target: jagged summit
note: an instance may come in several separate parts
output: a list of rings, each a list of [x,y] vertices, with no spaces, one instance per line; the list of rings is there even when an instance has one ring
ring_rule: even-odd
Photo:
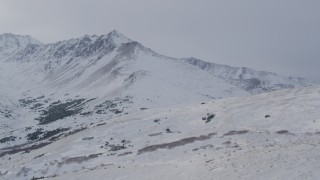
[[[125,34],[120,33],[119,31],[114,29],[114,30],[107,34],[107,36],[117,43],[125,43],[132,42],[132,40],[124,35]]]
[[[100,35],[86,35],[80,38],[73,39],[71,40],[80,41],[88,41],[90,39],[91,41],[102,40],[100,39],[107,40],[112,43],[113,43],[118,46],[119,46],[126,43],[132,42],[134,41],[127,37],[123,34],[116,30],[114,30],[106,34]]]
[[[60,59],[85,58],[93,56],[97,56],[101,57],[115,50],[120,48],[124,44],[135,42],[125,36],[121,33],[115,30],[114,30],[109,33],[105,35],[85,35],[79,38],[75,38],[54,43],[45,44],[41,44],[37,46],[31,45],[27,46],[23,49],[16,53],[16,56],[11,58],[12,61],[26,59],[26,57],[32,58],[34,61],[39,60],[50,61],[48,60],[56,59],[54,60]]]
[[[42,78],[41,84],[44,86],[56,86],[60,90],[68,86],[72,89],[76,88],[78,90],[92,86],[92,89],[98,88],[111,87],[110,82],[115,83],[109,92],[110,95],[117,88],[121,88],[125,90],[130,85],[131,86],[148,77],[152,77],[150,81],[144,83],[158,82],[159,89],[165,86],[178,85],[192,92],[198,86],[200,96],[221,97],[226,97],[241,94],[266,92],[286,88],[301,87],[311,84],[300,78],[291,78],[280,76],[276,74],[262,71],[256,71],[252,69],[243,67],[239,68],[207,62],[194,58],[177,59],[164,56],[157,53],[137,42],[130,39],[118,31],[114,30],[104,35],[85,35],[81,37],[49,44],[42,44],[32,40],[30,36],[18,36],[10,34],[2,35],[12,41],[6,40],[5,42],[12,42],[13,46],[6,46],[10,51],[1,50],[6,62],[16,62],[23,65],[22,69],[26,69],[25,65],[31,67],[25,71],[33,75],[27,75]],[[214,84],[222,84],[218,87],[212,85]],[[19,38],[26,38],[27,40],[19,40]],[[145,86],[143,83],[139,88]],[[160,82],[166,85],[159,85]],[[186,74],[191,75],[188,78]],[[194,82],[190,83],[193,78]]]
[[[107,34],[118,36],[123,36],[123,34],[118,31],[119,30],[113,29],[112,31]]]
[[[104,41],[108,41],[108,43],[112,43],[115,45],[119,46],[122,44],[130,42],[132,42],[134,41],[130,39],[118,31],[116,30],[114,30],[106,34],[99,35],[93,34],[94,35],[89,35],[87,34],[83,36],[78,38],[74,38],[67,40],[60,41],[52,43],[50,43],[50,45],[63,44],[72,44],[92,42],[104,40]]]

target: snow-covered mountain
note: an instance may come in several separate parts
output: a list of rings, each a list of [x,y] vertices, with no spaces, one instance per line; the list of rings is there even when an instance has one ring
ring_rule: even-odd
[[[14,52],[0,61],[0,98],[4,100],[0,104],[1,109],[0,117],[5,120],[1,122],[0,127],[4,128],[3,137],[21,137],[21,139],[0,144],[0,147],[7,147],[41,139],[41,137],[29,138],[33,133],[37,133],[40,128],[45,132],[51,132],[64,127],[69,127],[71,131],[81,125],[85,127],[102,119],[126,114],[138,110],[156,107],[162,107],[177,104],[199,102],[227,97],[249,95],[250,93],[238,87],[180,60],[160,55],[145,47],[137,42],[133,41],[115,30],[106,35],[96,36],[84,36],[80,38],[68,40],[50,44],[30,43],[23,49]],[[33,127],[32,131],[24,131],[28,127]]]
[[[6,56],[2,58],[5,63],[2,67],[11,66],[16,68],[6,77],[15,77],[14,81],[18,85],[26,85],[19,88],[23,90],[32,89],[39,89],[46,88],[54,92],[69,92],[88,93],[90,89],[99,92],[103,92],[103,96],[109,95],[125,91],[136,91],[132,93],[148,92],[150,96],[157,96],[161,94],[167,96],[169,93],[163,93],[162,89],[170,90],[174,97],[181,95],[183,91],[193,94],[185,97],[199,96],[214,97],[214,98],[246,95],[251,93],[264,92],[285,88],[302,87],[311,84],[311,83],[301,78],[288,78],[277,75],[273,73],[255,71],[247,68],[235,68],[228,66],[204,62],[193,58],[185,59],[176,59],[160,55],[114,30],[106,35],[97,36],[95,35],[91,36],[87,35],[80,38],[68,40],[50,44],[42,44],[29,36],[17,36],[9,34],[2,35],[4,41],[0,43],[0,47]]]
[[[184,61],[211,73],[211,74],[227,81],[248,91],[255,94],[257,93],[268,92],[281,89],[288,88],[300,87],[307,86],[313,83],[303,78],[285,77],[271,72],[261,71],[257,71],[249,68],[243,67],[233,67],[226,65],[217,64],[203,61],[195,58],[183,58]]]
[[[153,96],[157,96],[163,94],[168,95],[168,93],[161,93],[165,90],[169,90],[177,96],[183,91],[194,94],[190,96],[201,96],[224,97],[249,94],[247,92],[219,78],[211,76],[210,74],[200,69],[193,67],[186,63],[178,60],[160,55],[147,48],[142,45],[127,38],[117,31],[113,31],[107,35],[97,36],[85,36],[78,39],[73,39],[56,43],[40,45],[38,44],[30,44],[24,49],[11,55],[5,62],[19,66],[23,69],[23,77],[28,77],[28,79],[22,78],[24,83],[31,79],[38,79],[38,81],[33,83],[28,82],[29,88],[44,88],[48,87],[52,90],[63,91],[67,92],[72,91],[88,92],[88,89],[95,90],[103,88],[103,95],[118,93],[124,90],[135,91],[134,93],[146,92]],[[197,86],[197,90],[193,89]]]
[[[313,84],[301,78],[289,78],[266,72],[255,71],[248,68],[238,68],[210,63],[192,58],[184,59],[171,58],[157,53],[139,43],[126,37],[116,30],[105,35],[86,35],[82,37],[49,44],[44,44],[29,36],[6,34],[0,36],[0,159],[0,178],[9,179],[23,179],[35,177],[50,177],[67,178],[63,175],[96,170],[98,166],[105,168],[110,165],[102,163],[100,157],[109,158],[112,168],[115,163],[121,167],[130,162],[126,157],[133,161],[138,160],[137,166],[145,168],[147,163],[164,165],[163,160],[159,161],[150,156],[140,159],[145,152],[174,147],[177,141],[183,145],[210,139],[217,133],[249,133],[248,138],[258,131],[266,131],[259,141],[268,136],[267,131],[278,131],[273,123],[283,117],[277,112],[278,119],[270,121],[258,122],[263,113],[271,113],[278,109],[289,109],[291,114],[295,112],[285,105],[294,102],[292,109],[301,106],[302,101],[310,100],[309,93],[317,100],[318,87],[308,87],[299,91],[293,88],[308,86]],[[314,114],[309,118],[314,119],[317,103],[311,100],[309,105],[300,110]],[[250,97],[254,94],[287,88],[291,89]],[[304,133],[318,130],[302,123]],[[273,96],[274,104],[275,109],[265,107]],[[222,118],[213,125],[211,121],[216,115]],[[289,94],[277,100],[279,94],[284,95],[286,91]],[[301,132],[294,128],[286,128],[286,130]],[[241,128],[249,131],[231,131]],[[199,125],[199,115],[204,120]],[[130,166],[130,171],[140,170]],[[118,171],[112,171],[115,179]],[[285,128],[287,121],[279,127]],[[177,158],[185,158],[188,156],[177,156]],[[295,115],[297,124],[299,115]],[[107,138],[112,138],[107,142],[103,142]],[[170,164],[176,166],[176,160]],[[277,133],[271,137],[278,138]],[[247,119],[243,123],[240,118]],[[252,144],[257,146],[258,140]],[[171,158],[175,153],[166,157]],[[90,161],[99,157],[97,161]],[[25,162],[31,165],[26,167]],[[220,98],[233,98],[226,100]],[[37,155],[33,153],[44,152]],[[220,132],[214,131],[215,127]],[[212,144],[207,147],[217,146]],[[142,172],[141,177],[147,172]],[[244,124],[239,125],[238,121]]]
[[[26,36],[16,35],[9,33],[5,33],[7,34],[1,34],[0,37],[0,59],[5,58],[21,50],[25,49],[27,45],[31,44],[35,44],[39,45],[42,43],[30,36]]]

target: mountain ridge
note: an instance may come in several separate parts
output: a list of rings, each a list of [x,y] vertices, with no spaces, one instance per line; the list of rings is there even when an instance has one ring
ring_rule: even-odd
[[[244,67],[241,68],[207,62],[194,58],[182,58],[180,59],[172,58],[158,54],[150,49],[145,47],[141,44],[128,38],[117,30],[114,30],[105,35],[85,35],[81,37],[57,42],[55,43],[44,44],[30,43],[24,48],[13,52],[7,61],[49,61],[43,67],[48,70],[54,66],[53,64],[59,64],[59,61],[64,61],[71,62],[75,58],[91,58],[97,55],[97,59],[101,58],[115,51],[127,49],[127,53],[131,53],[128,48],[135,46],[139,46],[140,50],[148,52],[152,54],[152,56],[157,56],[160,58],[164,58],[177,60],[181,60],[198,68],[208,72],[213,75],[245,90],[253,94],[272,91],[285,88],[301,87],[314,84],[302,78],[294,78],[281,76],[274,73],[263,71],[258,71]],[[121,46],[124,44],[128,44],[125,46]],[[122,56],[126,56],[123,52]],[[54,61],[52,64],[50,60]]]
[[[303,78],[299,77],[288,77],[282,76],[272,72],[262,71],[258,71],[250,68],[244,67],[234,67],[227,65],[218,64],[210,62],[203,61],[192,57],[190,58],[183,58],[180,59],[192,65],[200,68],[216,76],[226,80],[233,84],[243,88],[255,94],[263,92],[268,92],[285,88],[301,87],[310,85],[315,83]]]
[[[274,84],[263,83],[263,77],[252,77],[247,75],[248,69],[244,73],[235,68],[228,66],[219,69],[220,74],[211,73],[207,67],[217,66],[197,59],[197,64],[189,63],[190,59],[177,59],[161,55],[155,52],[139,43],[128,38],[115,30],[106,35],[96,36],[90,36],[86,35],[79,38],[48,44],[27,44],[25,48],[13,53],[0,62],[0,99],[3,100],[0,104],[3,113],[0,116],[14,121],[4,121],[0,126],[10,126],[7,133],[13,135],[10,130],[16,126],[30,124],[37,126],[36,122],[44,123],[44,117],[55,120],[44,130],[51,131],[55,127],[61,127],[60,121],[68,119],[64,125],[74,128],[80,124],[88,125],[87,121],[69,119],[73,117],[82,119],[82,113],[87,113],[94,117],[104,116],[104,112],[109,116],[116,116],[126,108],[131,111],[143,108],[161,107],[198,102],[214,101],[223,98],[242,96],[248,96],[252,94],[273,91]],[[102,103],[111,101],[119,101],[126,105],[120,110],[112,106],[111,111],[101,110]],[[291,86],[280,86],[280,89],[306,86],[304,84],[291,84]],[[77,109],[73,110],[58,109],[65,106]],[[60,111],[65,113],[66,117],[54,113]],[[26,142],[23,138],[15,143]],[[233,78],[242,74],[242,79]],[[91,119],[92,123],[98,119]],[[24,117],[23,122],[19,117]],[[125,99],[125,103],[120,100]]]
[[[180,59],[168,57],[157,53],[139,43],[128,38],[116,31],[112,31],[106,35],[86,35],[79,38],[45,44],[29,41],[9,41],[10,46],[0,43],[4,56],[0,58],[0,160],[0,179],[100,179],[106,177],[113,179],[232,179],[236,177],[240,179],[271,179],[287,177],[299,179],[306,174],[301,167],[307,168],[306,172],[309,176],[311,170],[318,176],[319,126],[320,86],[313,86],[302,79],[286,78],[272,73],[257,71],[247,68],[239,68],[206,62],[194,58]]]
[[[38,44],[38,45],[42,44],[41,42],[34,38],[28,35],[17,35],[10,33],[3,33],[5,34],[0,34],[0,60],[17,52],[20,50],[23,50],[27,45],[32,44]]]

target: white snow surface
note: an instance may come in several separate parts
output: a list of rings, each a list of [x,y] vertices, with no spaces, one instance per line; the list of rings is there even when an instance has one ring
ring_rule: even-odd
[[[230,66],[207,62],[194,58],[183,58],[181,60],[206,71],[213,75],[218,77],[238,86],[243,88],[248,91],[254,94],[264,92],[268,92],[285,88],[303,87],[314,83],[303,78],[295,77],[287,77],[279,75],[278,74],[264,71],[258,71],[245,67],[232,67]]]
[[[28,36],[15,35],[10,33],[0,34],[0,59],[1,59],[13,54],[18,51],[24,49],[27,45],[32,44],[38,44],[38,45],[42,44],[41,42],[37,40],[32,37],[27,35]]]
[[[320,175],[318,170],[320,154],[319,137],[320,120],[319,116],[320,98],[320,86],[297,89],[284,90],[248,97],[223,99],[213,102],[208,100],[205,104],[191,103],[133,112],[128,115],[100,121],[103,125],[92,124],[85,130],[54,142],[40,149],[24,153],[1,157],[0,171],[3,179],[25,179],[35,177],[46,177],[54,179],[122,179],[277,179],[318,179]],[[205,123],[201,118],[207,116],[208,112],[216,115],[211,122]],[[210,138],[192,141],[185,138],[207,136],[211,134]],[[113,152],[109,144],[122,146],[125,148]],[[152,145],[157,145],[152,148],[144,148]],[[170,134],[166,130],[170,128]],[[269,119],[264,117],[270,115]]]
[[[48,44],[43,44],[31,37],[8,34],[0,34],[0,179],[29,179],[33,178],[66,179],[134,179],[318,179],[319,175],[317,171],[319,128],[320,87],[301,78],[288,78],[272,73],[255,71],[247,68],[236,68],[224,65],[218,65],[195,59],[177,59],[161,55],[126,37],[115,30],[105,35],[86,35],[79,38]]]

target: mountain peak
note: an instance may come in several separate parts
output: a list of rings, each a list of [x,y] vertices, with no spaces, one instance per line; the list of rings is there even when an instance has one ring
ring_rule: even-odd
[[[27,45],[32,44],[42,44],[41,42],[34,38],[28,35],[17,35],[10,33],[3,33],[5,34],[0,34],[0,59],[4,57],[8,56],[18,51],[19,50],[24,49]]]
[[[108,33],[108,35],[121,36],[122,36],[124,35],[117,30],[116,29],[112,30],[112,31]]]
[[[37,54],[37,56],[43,58],[47,60],[51,58],[59,59],[67,56],[70,57],[88,57],[92,55],[97,55],[101,56],[107,54],[112,51],[121,47],[125,44],[133,42],[133,41],[125,36],[121,33],[116,30],[114,30],[109,33],[102,35],[85,35],[81,37],[57,42],[56,43],[44,44],[42,48],[46,49],[50,49],[49,52],[45,51],[36,51],[36,48],[30,46],[30,48],[24,50],[18,53],[16,59],[27,56],[34,55],[35,52],[42,53],[42,55]],[[37,47],[40,48],[42,47]]]
[[[107,34],[108,38],[111,38],[114,43],[118,45],[125,43],[131,42],[133,41],[118,31],[114,29],[114,30]]]
[[[8,41],[13,40],[24,41],[29,44],[43,44],[40,41],[29,35],[20,35],[9,33],[3,33],[5,34],[0,34],[0,42]]]

